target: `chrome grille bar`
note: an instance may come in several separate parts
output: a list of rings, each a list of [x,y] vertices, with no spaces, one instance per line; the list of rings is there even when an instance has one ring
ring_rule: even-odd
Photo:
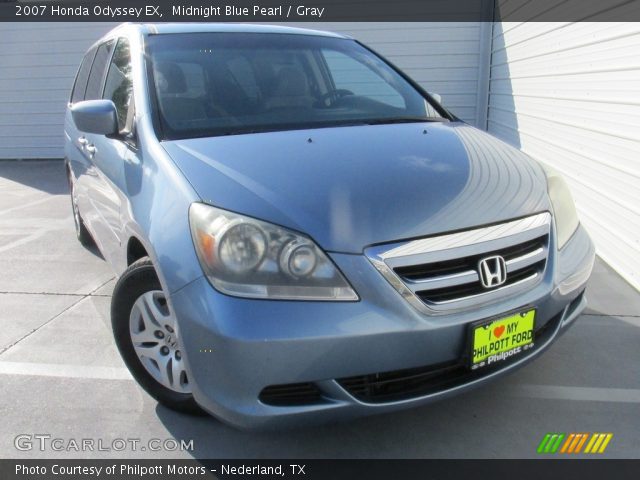
[[[547,255],[547,249],[540,247],[535,250],[524,255],[507,261],[507,272],[513,272],[546,259]]]
[[[365,253],[382,275],[411,303],[421,311],[431,314],[446,313],[462,310],[509,296],[532,287],[540,281],[546,267],[551,218],[547,211],[539,214],[501,224],[411,241],[368,248]],[[481,286],[476,262],[487,255],[502,255],[506,261],[508,283],[497,288],[485,289]]]
[[[477,271],[473,270],[469,270],[456,274],[438,276],[416,280],[404,280],[408,287],[414,292],[427,289],[434,289],[441,288],[469,283],[480,280]]]

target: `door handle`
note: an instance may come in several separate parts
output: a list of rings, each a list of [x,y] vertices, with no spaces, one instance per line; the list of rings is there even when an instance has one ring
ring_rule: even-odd
[[[83,147],[87,145],[88,144],[88,140],[83,136],[82,136],[78,138],[78,143]]]
[[[92,144],[90,145],[88,145],[85,147],[87,152],[89,153],[90,157],[93,157],[97,151],[97,148]]]

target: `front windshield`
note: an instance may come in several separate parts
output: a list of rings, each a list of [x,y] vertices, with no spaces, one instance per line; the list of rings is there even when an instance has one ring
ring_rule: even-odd
[[[150,36],[147,43],[147,57],[157,104],[162,138],[173,139],[251,133],[267,131],[379,123],[443,120],[437,110],[404,78],[379,58],[353,40],[328,37],[291,34],[256,33],[193,33],[156,35]]]

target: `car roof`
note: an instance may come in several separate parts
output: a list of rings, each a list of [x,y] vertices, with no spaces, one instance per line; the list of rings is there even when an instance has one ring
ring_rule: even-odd
[[[291,34],[319,36],[338,38],[351,38],[346,36],[330,32],[299,28],[276,25],[246,24],[222,23],[168,23],[146,24],[135,24],[127,23],[119,26],[108,33],[104,38],[111,37],[122,30],[133,28],[146,35],[186,33],[205,33],[209,32],[226,33],[258,33]]]
[[[180,33],[217,32],[257,33],[296,34],[335,37],[343,37],[334,33],[309,29],[298,28],[275,25],[245,24],[216,23],[206,24],[199,23],[179,24],[147,24],[153,33],[161,34]]]

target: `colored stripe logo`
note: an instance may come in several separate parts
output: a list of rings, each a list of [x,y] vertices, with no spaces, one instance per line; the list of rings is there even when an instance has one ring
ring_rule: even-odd
[[[613,433],[547,433],[543,438],[537,449],[537,454],[553,454],[557,453],[566,454],[577,454],[581,453],[590,454],[600,454],[604,453],[613,436]]]

